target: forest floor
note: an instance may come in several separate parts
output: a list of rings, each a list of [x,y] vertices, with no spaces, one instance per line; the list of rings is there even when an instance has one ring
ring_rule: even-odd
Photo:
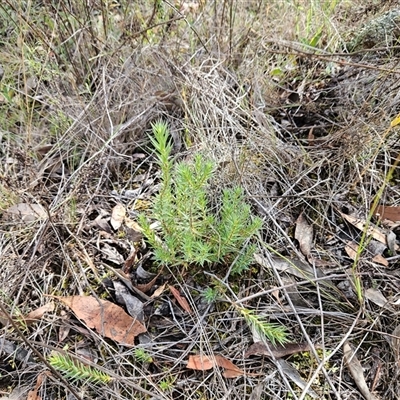
[[[0,399],[252,399],[399,399],[400,387],[400,271],[399,267],[400,211],[399,135],[400,115],[400,2],[368,0],[340,1],[265,0],[240,1],[222,0],[174,1],[160,0],[28,1],[4,0],[0,7]],[[173,174],[171,185],[154,148],[155,125],[162,120],[169,128]],[[178,167],[201,168],[210,164],[210,178],[201,187],[206,193],[178,191]],[[225,241],[228,252],[211,257],[207,252],[229,224],[242,223],[239,240]],[[224,195],[239,187],[244,201],[228,208]],[[199,242],[188,244],[186,233],[207,225],[208,233],[201,232]],[[246,211],[255,224],[262,221],[261,229],[244,229]],[[183,241],[171,260],[162,251],[177,247],[177,241]],[[203,214],[193,206],[198,200],[208,212]],[[243,254],[250,257],[241,265]]]

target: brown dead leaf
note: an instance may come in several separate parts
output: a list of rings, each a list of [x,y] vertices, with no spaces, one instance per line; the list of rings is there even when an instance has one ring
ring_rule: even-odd
[[[350,259],[355,260],[357,256],[358,247],[357,243],[356,243],[352,241],[348,241],[345,247],[345,251],[348,256]],[[381,254],[377,254],[373,257],[372,261],[378,263],[382,265],[387,266],[389,265],[389,263]],[[374,243],[379,244],[379,246],[382,246],[381,242],[373,241],[369,244]]]
[[[190,355],[189,358],[187,365],[187,368],[195,370],[199,370],[203,371],[212,369],[215,365],[215,360],[204,355]]]
[[[133,243],[140,242],[143,236],[141,227],[140,227],[138,223],[128,217],[125,217],[124,223],[126,236],[129,240],[129,241]]]
[[[311,251],[313,239],[313,226],[309,225],[302,212],[298,218],[296,222],[295,235],[294,233],[295,239],[298,240],[302,254],[307,258],[311,255]]]
[[[389,264],[388,260],[381,255],[379,254],[378,254],[374,256],[372,260],[374,262],[382,265],[387,267]]]
[[[399,222],[400,220],[400,207],[398,206],[392,206],[378,205],[375,210],[373,215],[377,217],[381,220],[389,220],[393,222]]]
[[[244,372],[230,361],[224,357],[220,355],[215,355],[216,364],[224,369],[223,377],[227,378],[232,378],[245,375],[244,374]]]
[[[349,343],[345,342],[343,346],[344,359],[350,372],[350,373],[354,380],[359,390],[366,400],[378,400],[378,398],[370,392],[364,377],[362,365],[351,348]]]
[[[50,312],[54,311],[54,302],[50,302],[34,310],[27,314],[24,318],[26,324],[29,325],[40,320],[43,316],[45,312]]]
[[[345,247],[345,251],[349,258],[353,260],[355,260],[357,256],[358,244],[352,241],[348,241]]]
[[[131,271],[132,267],[137,260],[137,250],[138,249],[134,248],[126,259],[123,266],[122,270],[125,274],[129,274]]]
[[[41,400],[41,398],[38,393],[39,389],[43,382],[43,379],[46,375],[46,373],[42,373],[38,375],[36,384],[34,389],[30,391],[29,392],[27,396],[27,400]]]
[[[271,297],[272,296],[276,299],[277,303],[281,305],[282,303],[281,304],[280,294],[280,290],[276,287],[271,287],[271,290],[274,289],[271,293]]]
[[[63,325],[65,326],[60,326],[58,333],[58,342],[61,343],[67,338],[70,332],[71,328],[69,325]]]
[[[123,255],[119,252],[118,248],[115,247],[106,243],[102,243],[101,251],[104,259],[105,259],[111,263],[118,265],[120,265],[124,263],[124,259]]]
[[[128,315],[122,308],[106,300],[97,299],[92,296],[72,296],[66,297],[57,296],[55,297],[71,309],[78,318],[85,322],[88,328],[95,329],[101,335],[109,338],[121,344],[128,345],[133,345],[135,337],[140,334],[146,332],[146,328],[137,320]]]
[[[113,208],[112,212],[110,222],[114,230],[118,230],[124,221],[126,214],[126,210],[124,206],[119,203]]]
[[[252,355],[264,355],[268,357],[280,358],[297,353],[302,352],[311,351],[310,347],[307,342],[299,343],[288,343],[283,346],[278,344],[274,345],[272,343],[268,343],[268,347],[264,342],[256,342],[251,345],[246,352],[244,356],[246,359]],[[319,346],[315,344],[314,348],[319,348]]]
[[[188,302],[186,298],[182,297],[177,289],[176,289],[172,286],[169,285],[168,287],[171,292],[183,310],[190,314],[192,311]]]
[[[384,244],[387,245],[387,243],[386,234],[382,232],[382,230],[370,223],[367,230],[367,234],[371,236],[375,239]],[[362,231],[365,229],[366,224],[366,220],[361,218],[357,218],[346,214],[340,213],[342,217],[358,229]],[[398,250],[400,248],[399,247],[396,243],[394,250]]]
[[[106,219],[104,219],[102,215],[100,215],[93,221],[93,225],[98,225],[96,226],[102,230],[99,233],[100,236],[107,237],[107,235],[111,236],[113,233],[111,228],[108,223]]]
[[[215,357],[211,357],[204,355],[190,355],[188,361],[187,368],[191,369],[204,371],[212,369],[213,367],[218,366],[224,369],[223,376],[227,378],[232,378],[244,375],[244,372],[230,361],[224,357],[220,355],[216,355]]]
[[[156,282],[159,276],[160,275],[157,275],[149,282],[145,284],[137,284],[136,286],[141,292],[146,293],[150,290],[152,289]]]
[[[282,274],[281,278],[282,286],[286,287],[285,291],[285,295],[288,296],[295,307],[306,307],[311,308],[311,305],[302,294],[300,290],[302,288],[298,284],[296,280],[290,275]],[[279,301],[280,306],[284,307],[284,305]],[[256,342],[258,340],[253,340]]]
[[[150,272],[144,269],[142,265],[147,256],[141,258],[141,261],[136,269],[136,275],[137,277],[145,280],[150,279],[156,276],[160,276],[159,275],[161,272],[157,274],[155,273]],[[162,272],[162,267],[161,270]]]

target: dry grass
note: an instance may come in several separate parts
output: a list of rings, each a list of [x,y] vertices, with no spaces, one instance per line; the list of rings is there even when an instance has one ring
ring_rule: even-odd
[[[38,375],[49,368],[32,349],[47,357],[54,348],[68,347],[72,355],[87,359],[114,379],[107,387],[86,383],[69,383],[80,398],[111,399],[308,399],[307,388],[300,389],[287,374],[287,364],[261,356],[243,357],[254,337],[231,303],[240,303],[271,321],[287,326],[291,341],[310,343],[313,351],[294,355],[285,359],[322,399],[362,399],[343,359],[342,343],[347,339],[357,350],[368,386],[384,399],[398,399],[398,355],[390,343],[390,335],[400,323],[396,305],[381,307],[366,299],[364,292],[370,288],[379,289],[387,299],[396,301],[400,283],[396,270],[398,257],[393,254],[388,268],[371,261],[372,242],[355,265],[343,250],[348,240],[360,240],[359,233],[342,219],[339,211],[365,218],[379,189],[387,183],[381,204],[400,205],[397,168],[391,181],[384,181],[399,151],[397,132],[386,130],[400,109],[398,53],[394,50],[343,55],[345,46],[363,22],[398,5],[394,0],[381,7],[374,1],[312,1],[202,1],[190,3],[162,1],[130,2],[67,2],[37,1],[25,3],[7,0],[0,5],[0,64],[5,72],[0,84],[0,301],[11,315],[25,314],[49,301],[47,295],[93,294],[115,300],[106,280],[112,277],[95,217],[109,214],[116,202],[123,202],[133,220],[156,189],[157,169],[145,141],[152,122],[162,117],[171,126],[176,157],[189,159],[200,150],[218,163],[218,178],[213,182],[212,193],[214,200],[224,186],[243,185],[256,213],[265,219],[259,250],[266,262],[257,264],[239,278],[225,276],[224,271],[212,270],[206,275],[180,267],[163,271],[160,280],[175,286],[187,297],[194,314],[183,314],[167,293],[145,305],[148,335],[141,338],[134,349],[120,346],[92,332],[82,331],[82,324],[59,305],[34,325],[17,331],[0,311],[0,390],[33,390]],[[295,237],[296,219],[302,211],[314,229],[312,256],[323,265],[309,265],[313,274],[322,269],[326,276],[319,279],[302,279],[278,270],[274,257],[305,261]],[[185,367],[189,354],[221,354],[246,371],[246,377],[225,379],[220,369],[193,372]],[[28,223],[9,218],[8,208],[19,203],[42,206],[47,216]],[[54,374],[47,376],[41,388],[41,398],[74,398],[65,382]],[[130,252],[129,237],[113,235],[109,243],[126,259]],[[223,300],[208,304],[201,295],[207,287],[218,287]],[[359,275],[362,285],[362,304],[350,284]],[[151,361],[139,357],[136,350],[142,348]],[[159,272],[147,259],[143,267]],[[5,344],[15,345],[15,351],[4,352]]]

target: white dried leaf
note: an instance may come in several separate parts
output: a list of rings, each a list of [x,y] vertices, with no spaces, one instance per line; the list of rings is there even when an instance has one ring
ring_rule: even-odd
[[[113,208],[110,222],[114,230],[118,230],[124,221],[126,214],[126,210],[124,206],[119,203]]]

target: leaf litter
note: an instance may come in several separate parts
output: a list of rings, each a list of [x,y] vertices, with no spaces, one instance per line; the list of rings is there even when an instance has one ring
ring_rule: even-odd
[[[218,366],[224,369],[223,376],[226,378],[234,378],[245,375],[244,371],[243,371],[226,358],[220,355],[209,356],[203,355],[190,355],[187,364],[187,368],[197,370],[204,371],[209,370]]]
[[[92,296],[70,296],[66,297],[56,296],[54,297],[63,303],[72,310],[76,317],[84,322],[88,328],[96,330],[98,334],[111,339],[121,344],[130,346],[134,345],[134,341],[136,336],[147,331],[145,327],[137,318],[133,318],[129,315],[120,307],[106,300],[98,299]]]
[[[268,343],[268,347],[264,342],[255,342],[248,348],[244,355],[245,359],[253,355],[263,355],[269,357],[276,358],[280,358],[284,357],[301,352],[306,352],[311,350],[310,346],[307,342],[301,343],[287,343],[284,345]],[[314,345],[315,350],[322,347]]]
[[[111,225],[116,232],[122,225],[125,219],[126,215],[126,211],[125,207],[121,204],[120,203],[113,207],[110,221]]]
[[[380,228],[371,223],[367,223],[366,219],[356,217],[342,213],[340,213],[343,218],[354,226],[358,229],[362,231],[366,230],[368,236],[372,236],[373,238],[386,245],[388,244],[387,240],[387,236],[385,232]],[[394,246],[394,250],[398,251],[399,247],[396,243]]]
[[[362,366],[355,353],[348,342],[344,342],[343,349],[344,359],[349,371],[361,393],[366,400],[378,400],[380,399],[371,393],[365,380],[364,374]]]
[[[313,240],[313,230],[312,225],[308,224],[303,212],[299,216],[296,222],[295,235],[295,239],[297,239],[299,243],[301,252],[307,259],[311,256],[311,252]]]
[[[323,337],[327,351],[336,347],[353,315],[343,306],[339,292],[329,299],[316,291],[335,281],[331,274],[348,274],[344,281],[353,288],[352,264],[345,256],[344,242],[355,239],[342,222],[331,210],[332,200],[343,193],[349,205],[362,209],[376,192],[398,146],[392,136],[383,132],[382,121],[391,121],[391,127],[398,129],[398,97],[395,91],[398,81],[397,65],[389,65],[370,48],[361,61],[345,55],[330,57],[327,63],[313,52],[305,55],[307,45],[299,51],[292,43],[330,46],[325,36],[300,37],[289,32],[285,42],[275,41],[257,27],[269,27],[279,34],[287,14],[268,6],[269,21],[262,8],[248,7],[255,22],[248,37],[243,29],[242,7],[236,7],[237,18],[225,22],[226,4],[217,2],[185,3],[181,6],[189,27],[199,29],[200,52],[194,42],[187,47],[186,39],[192,31],[181,31],[176,10],[171,8],[171,19],[165,29],[150,28],[159,22],[159,11],[140,9],[138,22],[125,21],[117,6],[110,8],[97,44],[107,44],[107,52],[101,48],[94,55],[86,47],[86,31],[71,31],[65,36],[74,47],[74,60],[88,54],[85,64],[92,71],[104,67],[103,81],[82,96],[82,86],[66,78],[69,88],[57,99],[57,65],[46,84],[50,91],[30,82],[35,75],[28,69],[39,60],[26,59],[28,87],[39,90],[35,99],[45,98],[51,105],[51,115],[40,109],[39,118],[50,121],[59,114],[73,118],[73,124],[66,129],[55,121],[56,133],[50,139],[45,136],[49,126],[36,126],[35,117],[25,126],[20,109],[16,126],[8,129],[8,120],[4,118],[1,180],[12,181],[12,190],[26,198],[26,205],[36,196],[39,204],[57,206],[55,216],[28,211],[18,217],[40,222],[40,230],[14,233],[9,246],[6,231],[1,243],[2,262],[1,287],[12,300],[31,294],[36,305],[37,290],[53,293],[86,293],[88,286],[99,295],[107,295],[92,275],[93,271],[105,272],[131,290],[117,289],[126,309],[136,296],[143,305],[144,318],[151,329],[146,345],[155,361],[150,369],[116,350],[101,349],[101,358],[123,378],[130,372],[140,370],[140,374],[116,381],[115,388],[118,398],[132,398],[129,382],[135,378],[155,392],[147,398],[174,398],[182,380],[187,391],[206,398],[204,387],[216,398],[245,398],[253,386],[272,392],[260,395],[282,398],[291,395],[269,360],[255,365],[265,374],[241,392],[241,386],[219,381],[219,375],[207,380],[186,379],[179,363],[182,352],[190,351],[198,345],[221,346],[231,360],[240,360],[249,334],[218,301],[207,304],[195,293],[204,291],[204,285],[214,290],[213,282],[193,282],[191,266],[175,266],[170,276],[146,283],[134,281],[140,275],[135,268],[142,262],[130,245],[122,248],[116,243],[141,242],[140,228],[123,217],[123,207],[132,216],[157,190],[157,174],[139,133],[149,130],[149,123],[161,115],[174,125],[174,147],[193,142],[195,148],[215,153],[216,160],[225,162],[218,167],[218,188],[240,181],[249,197],[265,218],[263,240],[285,257],[272,262],[256,264],[239,279],[231,277],[223,283],[222,296],[250,297],[246,305],[288,327],[293,337]],[[396,235],[382,229],[381,241],[393,254],[386,260],[383,251],[362,257],[354,270],[363,279],[363,305],[348,296],[355,310],[361,307],[383,330],[385,322],[391,318],[390,332],[397,325],[396,314],[383,304],[398,288]],[[383,368],[388,377],[394,356],[373,329],[366,331],[362,324],[365,349],[382,348]],[[173,295],[164,282],[182,289],[190,303],[192,313],[174,314],[170,304],[184,299],[180,293]],[[119,236],[101,255],[93,245],[99,230]],[[207,56],[209,49],[229,47],[231,63],[220,66]],[[333,371],[335,385],[343,397],[357,396],[357,390]],[[395,233],[398,210],[381,205],[382,227],[390,220]],[[214,23],[221,14],[221,25],[233,23],[228,35],[215,34],[214,26],[201,26],[208,21]],[[340,34],[340,14],[352,15],[350,3],[330,11]],[[97,5],[86,9],[85,22],[101,26]],[[0,102],[12,111],[13,103],[23,106],[20,96],[7,100],[8,80]],[[389,183],[387,197],[394,205],[398,200],[396,177]],[[96,220],[84,213],[92,204],[107,211]],[[183,375],[162,394],[158,389],[170,376]],[[124,45],[124,32],[118,30],[124,23],[130,28],[128,50]],[[148,41],[157,42],[158,31],[164,35],[162,52]],[[320,6],[316,1],[302,12],[313,16]],[[333,261],[333,268],[322,259],[309,257],[320,252]],[[113,398],[106,388],[93,396],[97,398]],[[180,36],[179,57],[169,51]],[[259,48],[262,52],[262,72],[248,67],[258,65]],[[34,325],[29,327],[29,339],[42,333]],[[142,306],[136,302],[129,313],[137,316]],[[75,247],[79,239],[87,251],[83,256]],[[389,390],[396,382],[387,383],[387,398],[397,398]],[[146,259],[146,268],[161,269]],[[282,359],[281,370],[287,373],[289,368]],[[355,9],[360,25],[364,14]],[[115,206],[115,197],[121,203],[120,214]],[[117,39],[117,63],[115,59],[114,35]],[[287,285],[296,289],[288,297]],[[229,42],[240,43],[240,49],[230,46]],[[184,157],[191,157],[190,148],[185,149]],[[321,388],[325,390],[328,380],[321,380]],[[11,82],[15,71],[6,71]],[[290,273],[290,281],[278,280]],[[141,295],[138,286],[150,295]],[[47,65],[40,60],[45,75]],[[15,131],[28,133],[14,137]],[[121,274],[121,261],[127,265]],[[196,50],[194,59],[188,48]],[[217,279],[221,271],[215,265]],[[39,27],[46,33],[46,23]],[[251,82],[247,89],[241,82]],[[101,257],[105,265],[95,262]],[[139,390],[134,397],[142,398]]]

